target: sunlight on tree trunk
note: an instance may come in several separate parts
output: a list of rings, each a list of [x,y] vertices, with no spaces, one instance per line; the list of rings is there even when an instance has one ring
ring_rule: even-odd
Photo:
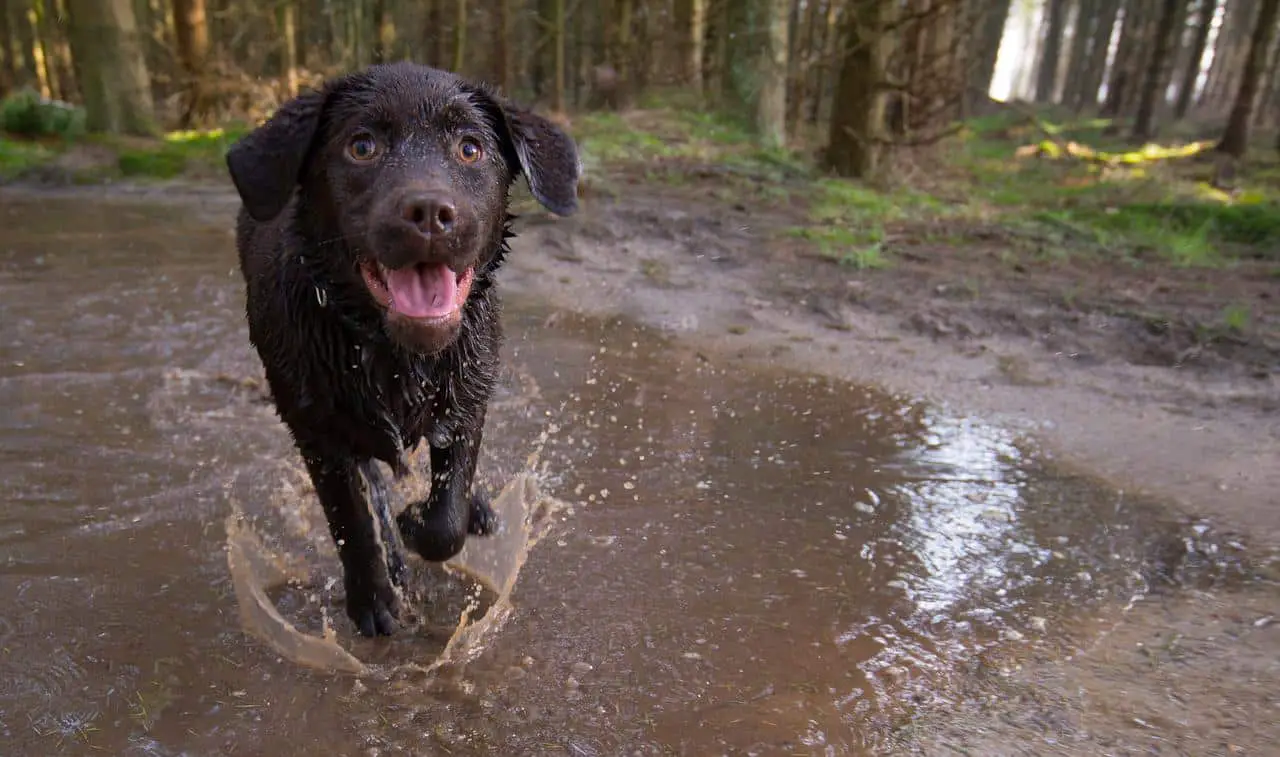
[[[1174,110],[1174,118],[1179,120],[1185,117],[1192,101],[1192,97],[1197,83],[1204,55],[1212,28],[1213,19],[1217,6],[1217,0],[1200,0],[1193,43],[1179,90]]]
[[[73,56],[86,110],[86,126],[89,131],[153,136],[158,131],[155,121],[150,79],[141,47],[134,9],[130,0],[68,0],[69,28]]]
[[[1161,12],[1155,31],[1152,55],[1147,65],[1141,89],[1137,113],[1131,133],[1131,138],[1138,141],[1146,141],[1153,137],[1154,118],[1157,97],[1161,95],[1161,84],[1166,81],[1165,70],[1171,47],[1174,43],[1174,25],[1180,14],[1180,6],[1185,0],[1163,0]]]
[[[1213,110],[1229,108],[1238,86],[1238,75],[1243,69],[1248,52],[1247,43],[1252,28],[1251,24],[1255,14],[1257,0],[1230,0],[1226,3],[1225,12],[1214,46],[1215,54],[1209,71],[1206,86],[1197,106]]]
[[[1097,106],[1099,94],[1106,72],[1107,58],[1122,0],[1100,0],[1097,11],[1099,15],[1093,28],[1083,74],[1076,111]]]
[[[1098,21],[1099,0],[1080,0],[1076,5],[1076,12],[1070,45],[1065,66],[1062,102],[1073,109],[1078,109],[1085,96],[1090,50],[1094,35],[1094,27]]]
[[[1107,83],[1107,95],[1100,114],[1111,119],[1122,115],[1124,105],[1129,92],[1133,85],[1134,69],[1137,65],[1136,59],[1139,55],[1139,38],[1145,21],[1142,17],[1143,13],[1144,0],[1124,0],[1123,10],[1124,15],[1117,44],[1115,56]]]
[[[205,88],[206,67],[209,51],[209,39],[205,0],[173,0],[173,13],[177,54],[183,73],[186,78],[183,110],[180,120],[180,127],[188,128],[205,113],[206,107],[204,92]]]
[[[1012,4],[1011,0],[993,0],[984,4],[983,17],[976,39],[978,43],[977,59],[972,68],[972,78],[967,96],[971,107],[987,102],[995,72],[1000,47]]]
[[[883,91],[887,54],[885,25],[892,6],[892,0],[855,0],[849,11],[844,30],[844,56],[840,66],[832,113],[826,159],[827,166],[839,176],[865,178],[874,174],[879,144],[882,138],[885,110]]]
[[[704,87],[703,72],[704,42],[706,34],[706,0],[675,0],[675,23],[681,41],[679,47],[681,78],[701,96]]]
[[[28,3],[25,20],[30,36],[30,57],[33,63],[35,74],[37,89],[43,97],[48,98],[55,96],[51,84],[51,78],[40,28],[39,12],[33,4]]]
[[[296,53],[297,48],[296,39],[297,13],[296,0],[286,0],[281,9],[285,51],[282,57],[282,64],[287,92],[290,97],[296,96],[299,90]]]
[[[1235,102],[1222,138],[1215,149],[1237,159],[1243,158],[1248,144],[1250,121],[1260,82],[1263,76],[1269,47],[1274,35],[1278,13],[1280,9],[1280,0],[1262,0],[1249,44],[1246,60]]]
[[[756,126],[762,145],[772,148],[782,147],[786,141],[786,125],[788,29],[791,3],[787,0],[765,0],[762,8],[767,14],[765,21],[766,33],[765,43],[759,57],[759,86],[756,102]]]

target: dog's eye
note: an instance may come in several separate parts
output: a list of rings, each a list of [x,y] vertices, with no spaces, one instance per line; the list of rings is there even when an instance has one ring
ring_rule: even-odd
[[[476,140],[469,138],[465,138],[459,143],[458,150],[458,154],[461,160],[466,163],[475,163],[483,156],[483,150],[481,146]]]
[[[348,146],[348,154],[354,160],[363,162],[370,160],[376,156],[378,149],[377,142],[373,137],[366,135],[360,135],[351,140]]]

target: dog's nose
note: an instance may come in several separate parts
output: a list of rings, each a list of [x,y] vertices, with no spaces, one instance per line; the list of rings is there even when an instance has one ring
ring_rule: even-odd
[[[403,200],[400,208],[402,218],[417,228],[424,234],[446,234],[450,232],[456,219],[456,209],[453,203],[442,197],[423,194],[414,194]]]

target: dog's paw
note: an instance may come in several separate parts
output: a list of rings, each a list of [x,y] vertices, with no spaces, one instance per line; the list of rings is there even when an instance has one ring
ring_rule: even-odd
[[[497,532],[500,526],[500,518],[492,508],[486,495],[474,493],[470,501],[470,511],[468,533],[472,535],[483,536],[491,535]]]
[[[376,635],[389,636],[395,633],[399,628],[400,600],[393,588],[389,584],[384,587],[359,589],[351,586],[347,587],[346,611],[362,636],[371,637]]]
[[[397,516],[397,526],[405,545],[425,560],[431,562],[444,562],[456,556],[464,547],[467,534],[462,529],[462,524],[451,520],[439,518],[426,523],[416,515],[417,506],[411,506]]]

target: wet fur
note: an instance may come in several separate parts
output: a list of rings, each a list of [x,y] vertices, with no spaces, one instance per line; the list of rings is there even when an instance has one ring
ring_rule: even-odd
[[[501,341],[500,304],[492,279],[508,251],[507,191],[518,176],[524,174],[537,200],[562,216],[576,211],[577,153],[571,139],[549,122],[451,74],[408,63],[377,66],[330,81],[319,91],[300,95],[229,151],[227,165],[243,201],[236,228],[236,242],[246,287],[249,336],[262,361],[277,412],[290,431],[315,486],[342,561],[348,614],[363,635],[390,634],[396,629],[401,604],[395,588],[405,573],[400,540],[427,560],[443,561],[460,551],[468,534],[489,534],[498,524],[484,497],[472,488],[487,406],[497,379]],[[464,243],[477,246],[474,280],[456,332],[401,333],[374,301],[358,273],[357,260],[371,254],[363,229],[378,218],[379,196],[431,175],[471,214]],[[343,140],[352,122],[376,112],[390,133],[404,133],[404,152],[372,178],[341,163],[332,147]],[[426,438],[430,446],[431,494],[393,519],[387,481],[374,461],[387,463],[398,477],[407,471],[405,452]],[[458,121],[482,130],[499,153],[479,171],[462,172],[434,146]],[[465,104],[460,109],[443,109],[451,101]]]

